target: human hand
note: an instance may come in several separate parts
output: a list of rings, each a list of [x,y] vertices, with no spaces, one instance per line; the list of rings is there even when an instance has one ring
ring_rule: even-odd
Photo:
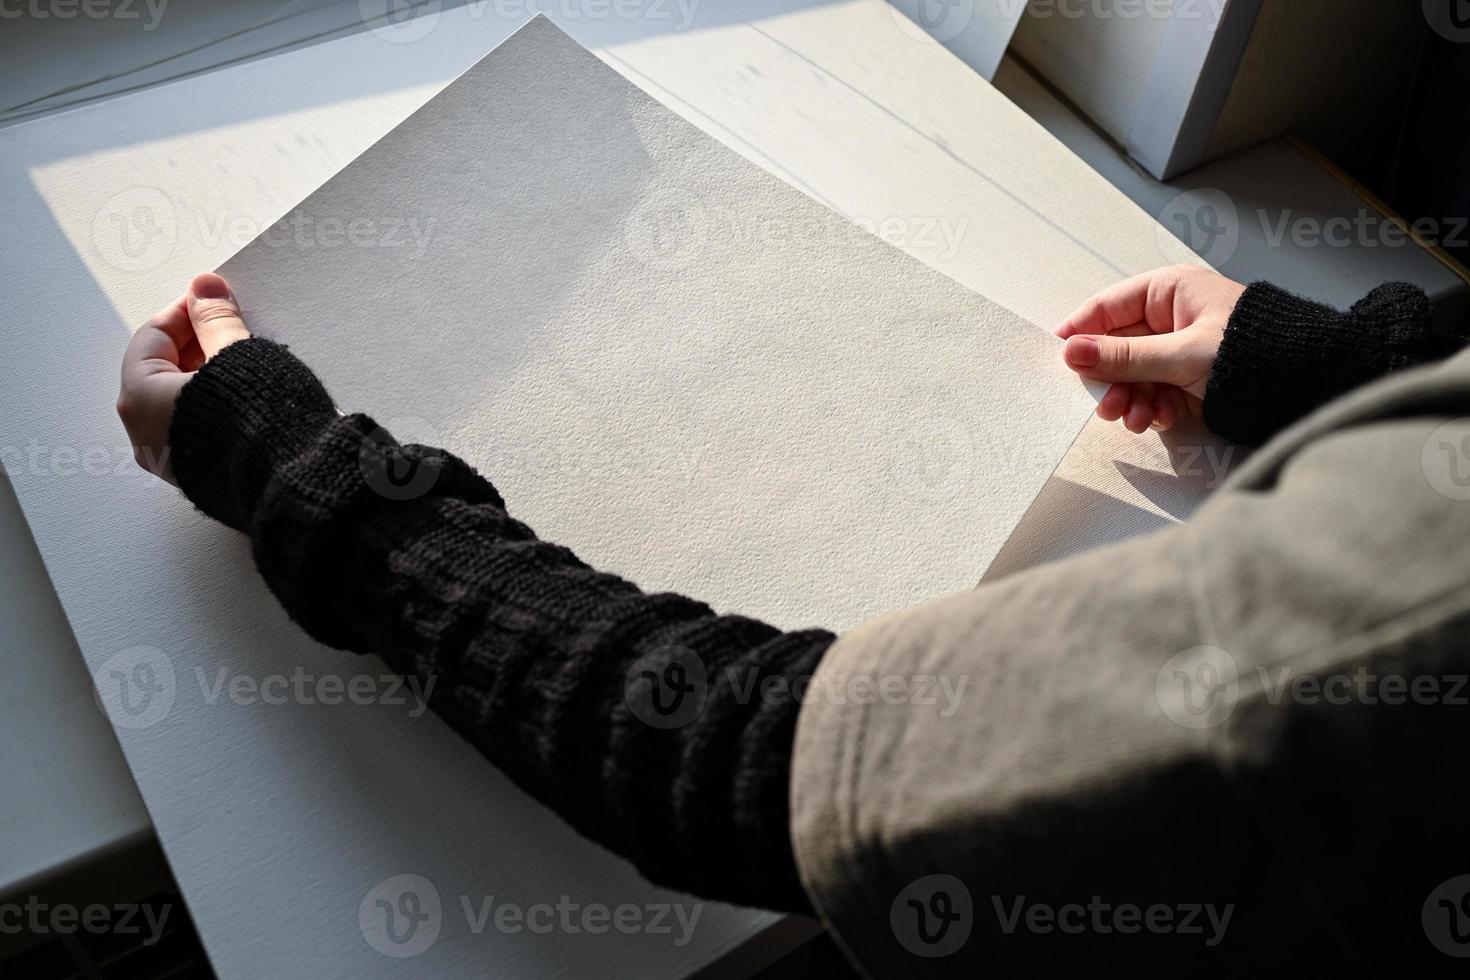
[[[174,483],[169,462],[169,428],[177,395],[198,368],[233,341],[249,337],[235,299],[226,282],[213,272],[195,276],[188,291],[137,330],[124,353],[117,411],[127,431],[138,465],[164,479]]]
[[[1099,417],[1109,421],[1122,420],[1130,432],[1141,433],[1151,427],[1165,431],[1185,417],[1201,415],[1205,388],[1231,314],[1246,287],[1215,272],[1195,266],[1183,265],[1154,270],[1119,283],[1086,301],[1055,333],[1066,340],[1064,359],[1069,367],[1086,378],[1112,384],[1096,409]]]

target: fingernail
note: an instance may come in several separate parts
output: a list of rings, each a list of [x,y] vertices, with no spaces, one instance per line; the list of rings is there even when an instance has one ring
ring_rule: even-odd
[[[221,277],[213,273],[202,273],[195,277],[191,285],[191,291],[194,296],[200,299],[228,299],[230,295],[229,287]]]
[[[1074,366],[1082,368],[1088,368],[1096,366],[1100,360],[1100,347],[1096,340],[1090,337],[1073,337],[1068,342],[1066,353],[1068,361]]]

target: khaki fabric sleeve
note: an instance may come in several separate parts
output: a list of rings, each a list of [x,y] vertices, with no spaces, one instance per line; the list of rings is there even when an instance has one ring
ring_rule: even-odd
[[[1309,972],[1413,964],[1423,976],[1464,967],[1443,945],[1470,953],[1470,884],[1462,793],[1470,742],[1470,419],[1470,360],[1376,385],[1285,434],[1203,507],[1192,522],[890,615],[840,638],[821,664],[799,721],[793,769],[791,830],[804,885],[836,939],[868,976],[1052,976],[1109,966],[1206,977],[1300,965]]]

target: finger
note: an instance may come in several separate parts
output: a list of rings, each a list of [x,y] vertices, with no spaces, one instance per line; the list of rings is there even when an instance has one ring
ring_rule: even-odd
[[[1177,404],[1174,395],[1179,390],[1171,385],[1159,390],[1155,397],[1154,404],[1154,419],[1152,426],[1156,431],[1168,431],[1177,423],[1179,416]]]
[[[1100,335],[1141,322],[1152,273],[1145,273],[1116,284],[1088,299],[1054,332],[1062,338],[1087,334]]]
[[[1151,295],[1160,292],[1158,288],[1177,276],[1177,272],[1169,268],[1155,270],[1129,278],[1099,293],[1080,306],[1054,333],[1065,339],[1077,335],[1099,335],[1146,322],[1151,309],[1158,305]]]
[[[1154,428],[1160,431],[1168,431],[1189,415],[1189,410],[1184,392],[1179,388],[1171,385],[1160,388],[1155,397],[1155,415]]]
[[[1140,383],[1132,386],[1133,392],[1127,414],[1124,419],[1125,427],[1135,434],[1140,434],[1146,431],[1154,421],[1154,408],[1155,386],[1151,383]]]
[[[1088,378],[1112,382],[1160,382],[1172,384],[1186,384],[1202,372],[1197,351],[1185,333],[1166,333],[1131,337],[1109,336],[1074,336],[1066,342],[1064,357],[1069,367]]]
[[[1174,405],[1177,424],[1197,415],[1202,404],[1201,400],[1196,399],[1183,389],[1171,388],[1169,392],[1171,400]]]
[[[188,314],[201,349],[206,359],[212,358],[230,343],[251,336],[246,328],[237,303],[228,285],[223,278],[213,273],[201,273],[192,280],[188,297]]]
[[[195,372],[204,363],[205,358],[197,337],[191,334],[189,341],[180,352],[179,365],[180,369],[185,372]]]
[[[1095,414],[1106,421],[1118,421],[1127,411],[1131,401],[1131,386],[1127,384],[1118,384],[1111,387],[1100,401]]]
[[[179,370],[181,351],[193,337],[186,305],[186,296],[181,296],[143,324],[133,335],[124,354],[122,372],[124,382],[154,374]]]

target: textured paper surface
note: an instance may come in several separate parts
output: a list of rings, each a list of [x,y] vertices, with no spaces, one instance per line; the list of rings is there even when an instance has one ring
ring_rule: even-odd
[[[513,513],[589,561],[656,590],[677,590],[790,628],[817,625],[843,630],[890,609],[973,585],[1070,444],[1093,403],[1083,386],[1057,369],[1056,339],[918,262],[740,158],[649,98],[543,19],[537,19],[376,145],[220,270],[238,290],[253,330],[291,343],[347,410],[366,411],[414,441],[447,446],[482,468],[500,488]],[[419,230],[418,255],[391,248],[302,246],[291,229],[348,228],[355,220]]]
[[[459,910],[459,897],[519,902],[642,903],[672,900],[564,830],[431,717],[410,718],[411,704],[236,703],[227,694],[206,701],[219,678],[375,676],[382,666],[319,648],[290,624],[252,573],[244,540],[194,515],[166,486],[132,471],[111,406],[118,359],[129,327],[174,295],[189,273],[218,263],[242,243],[236,229],[266,224],[443,84],[443,74],[499,40],[499,24],[445,16],[430,41],[393,47],[363,36],[0,132],[0,165],[17,193],[0,201],[0,213],[26,247],[0,253],[6,344],[0,402],[8,469],[84,654],[102,683],[150,649],[175,682],[168,710],[139,719],[114,712],[124,750],[217,970],[222,976],[643,974],[672,976],[707,962],[770,923],[772,917],[707,906],[692,943],[674,947],[669,936],[472,932]],[[1165,260],[1151,221],[952,58],[910,40],[896,46],[888,7],[865,2],[621,46],[605,57],[748,156],[851,215],[870,216],[886,237],[975,289],[987,289],[1041,323],[1056,319],[1098,286]],[[358,905],[397,874],[419,874],[436,885],[444,916],[434,945],[414,959],[390,960],[369,947],[357,925]],[[381,376],[331,380],[348,408],[368,407],[409,436],[459,431],[414,402],[414,421],[368,390]],[[526,244],[520,275],[547,275],[540,241]],[[441,369],[467,354],[424,350]],[[400,336],[426,337],[418,316],[400,327]],[[934,233],[933,220],[950,220],[951,239]],[[598,23],[568,24],[594,38]],[[942,451],[930,472],[950,473]],[[196,121],[207,105],[213,129]]]

